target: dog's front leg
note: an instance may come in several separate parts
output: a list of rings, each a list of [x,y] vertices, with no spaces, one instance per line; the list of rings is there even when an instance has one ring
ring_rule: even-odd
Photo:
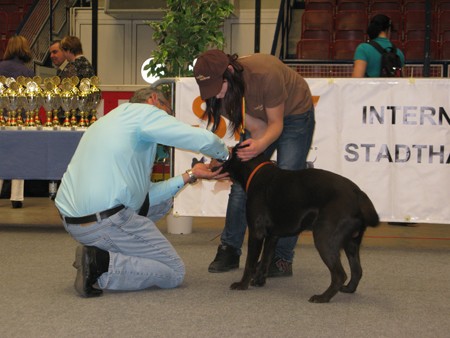
[[[247,256],[246,263],[243,276],[240,282],[236,282],[231,285],[229,289],[238,290],[247,290],[251,280],[255,273],[258,260],[262,249],[263,239],[259,239],[255,237],[254,233],[249,231],[248,246]]]
[[[263,286],[265,285],[269,267],[275,251],[276,245],[278,241],[278,237],[270,235],[265,238],[264,243],[263,251],[262,255],[261,260],[258,264],[256,272],[254,277],[250,285],[257,286]]]

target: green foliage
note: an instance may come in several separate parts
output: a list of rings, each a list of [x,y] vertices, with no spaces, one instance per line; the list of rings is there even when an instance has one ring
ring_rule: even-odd
[[[175,77],[192,76],[192,62],[198,55],[208,49],[215,48],[222,49],[225,41],[221,27],[224,21],[233,12],[233,5],[227,0],[167,0],[167,12],[161,21],[150,21],[146,22],[154,31],[153,38],[158,46],[152,53],[151,57],[154,58],[143,68],[148,71],[148,75],[163,77]]]

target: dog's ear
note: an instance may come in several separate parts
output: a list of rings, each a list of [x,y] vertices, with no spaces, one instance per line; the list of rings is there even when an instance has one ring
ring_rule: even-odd
[[[236,152],[238,148],[239,149],[245,148],[249,146],[249,144],[241,145],[242,144],[237,144],[236,148]]]
[[[232,149],[232,156],[235,157],[237,156],[237,152],[239,148],[240,149],[245,148],[249,146],[248,144],[246,145],[241,145],[241,143],[237,143]]]

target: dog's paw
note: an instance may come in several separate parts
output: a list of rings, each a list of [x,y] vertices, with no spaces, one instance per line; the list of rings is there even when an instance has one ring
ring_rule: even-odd
[[[231,284],[230,289],[233,290],[246,290],[248,289],[248,285],[245,284],[240,282],[234,282],[236,283]]]
[[[352,286],[348,284],[349,285],[345,285],[340,288],[340,292],[347,293],[354,293],[356,291],[356,287]]]
[[[264,277],[260,278],[256,278],[251,280],[251,284],[252,286],[261,287],[265,285],[266,283],[266,278]]]
[[[329,302],[329,298],[325,297],[322,295],[313,295],[309,300],[309,302],[314,303],[327,303]]]

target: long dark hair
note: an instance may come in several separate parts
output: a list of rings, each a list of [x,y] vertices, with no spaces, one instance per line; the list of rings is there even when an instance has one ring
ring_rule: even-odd
[[[390,28],[394,31],[391,19],[387,16],[383,14],[378,14],[373,17],[370,22],[368,26],[367,32],[370,40],[372,40],[376,38],[382,31],[386,31]]]
[[[239,133],[242,123],[242,97],[244,96],[245,86],[242,74],[243,68],[241,64],[237,61],[238,57],[238,54],[228,55],[230,65],[233,67],[234,72],[227,68],[222,78],[228,82],[228,89],[223,99],[217,99],[215,96],[205,100],[206,104],[205,116],[209,119],[207,120],[208,126],[212,123],[211,131],[216,131],[219,125],[220,120],[220,116],[222,113],[230,120],[230,125],[234,132],[238,131]]]

